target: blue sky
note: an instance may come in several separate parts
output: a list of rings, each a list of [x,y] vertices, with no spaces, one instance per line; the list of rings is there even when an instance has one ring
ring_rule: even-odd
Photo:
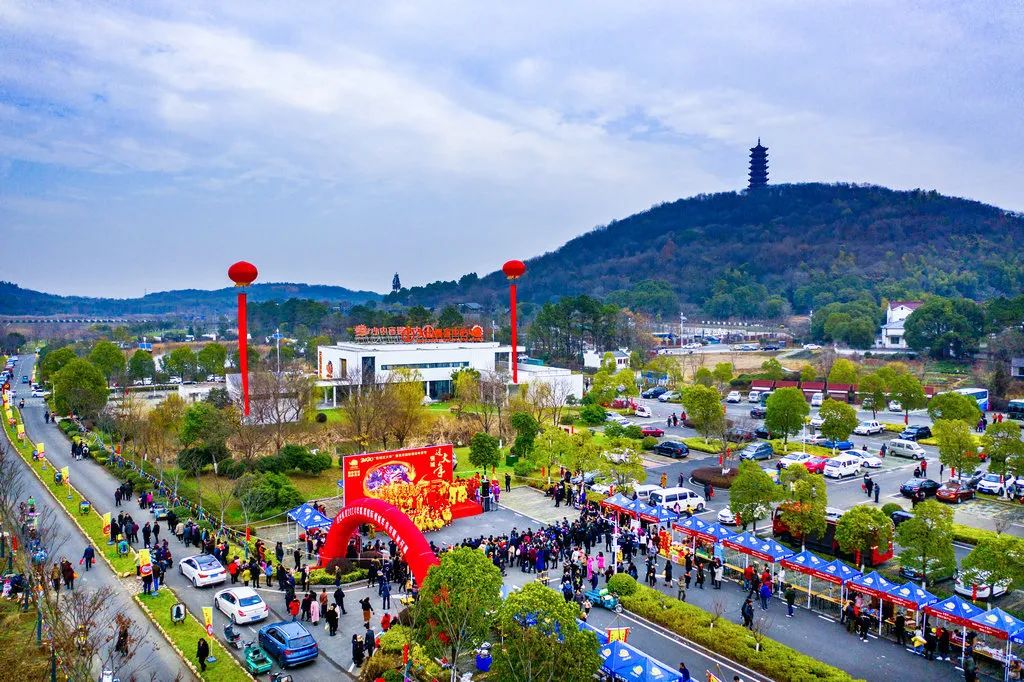
[[[169,288],[224,286],[226,265],[242,257],[259,265],[263,281],[307,281],[386,291],[396,269],[406,285],[494,270],[507,258],[536,256],[597,225],[682,196],[744,187],[747,149],[760,137],[770,148],[773,182],[846,181],[929,188],[1023,211],[1024,10],[1019,2],[805,2],[321,3],[38,3],[0,0],[0,231],[5,239],[37,246],[32,255],[6,260],[2,279],[62,294],[131,296]]]

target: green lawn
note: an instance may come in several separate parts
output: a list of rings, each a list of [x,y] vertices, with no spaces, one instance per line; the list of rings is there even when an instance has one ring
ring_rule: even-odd
[[[36,646],[35,641],[36,611],[32,608],[26,612],[22,612],[17,602],[0,599],[0,648],[3,652],[5,674],[10,675],[13,680],[39,680],[48,679],[50,655],[45,640],[43,646]]]

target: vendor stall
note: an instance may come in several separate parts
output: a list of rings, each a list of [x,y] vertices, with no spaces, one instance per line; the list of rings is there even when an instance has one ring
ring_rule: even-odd
[[[675,682],[681,679],[681,675],[667,666],[622,641],[613,641],[599,648],[599,654],[602,660],[602,670],[610,676],[612,680],[622,680],[630,682]]]
[[[876,570],[868,574],[858,576],[847,582],[846,587],[848,591],[856,592],[876,601],[878,606],[870,606],[862,607],[861,611],[866,613],[878,620],[878,634],[881,635],[881,628],[884,617],[884,602],[889,600],[889,591],[894,587],[894,583],[881,576]]]
[[[325,531],[331,527],[333,521],[322,514],[308,503],[304,503],[287,512],[287,518],[296,524],[296,535],[298,538],[300,529],[304,533],[308,532],[313,529],[317,529]]]
[[[895,585],[889,591],[887,600],[897,606],[914,613],[912,620],[917,621],[917,613],[922,611],[924,607],[936,601],[936,597],[927,591],[911,582],[901,585]],[[894,628],[896,613],[886,620],[887,625]]]
[[[839,580],[841,585],[840,604],[845,600],[847,583],[851,580],[863,574],[861,572],[836,559],[823,568],[825,572]]]
[[[780,562],[783,567],[797,572],[807,576],[807,608],[812,609],[812,598],[825,600],[836,605],[841,609],[841,594],[838,599],[834,592],[834,588],[842,585],[842,580],[836,576],[831,574],[826,570],[829,565],[826,561],[808,551],[804,551],[784,559]],[[812,582],[815,578],[829,583],[827,589],[815,590]],[[795,586],[795,581],[789,581]]]
[[[993,608],[992,610],[983,612],[972,618],[968,627],[996,642],[991,644],[984,641],[974,643],[974,653],[989,659],[1004,668],[1003,680],[1009,680],[1010,665],[1014,665],[1017,658],[1011,654],[1014,641],[1019,641],[1024,633],[1024,621],[1019,620],[999,608]],[[1004,641],[1005,645],[999,645]]]
[[[960,664],[962,668],[966,650],[967,628],[972,626],[971,619],[983,613],[982,609],[962,599],[958,596],[954,595],[947,599],[934,602],[923,607],[922,611],[927,615],[946,621],[962,628],[959,637],[953,637],[952,641],[961,647]]]
[[[683,540],[690,539],[689,547],[683,542],[673,542],[668,556],[673,562],[684,563],[687,552],[698,554],[698,545],[712,549],[705,554],[708,559],[713,558],[715,546],[724,540],[734,537],[734,533],[716,523],[709,524],[697,517],[690,517],[679,523],[672,524],[672,530],[680,533],[684,536]]]
[[[741,572],[749,563],[749,558],[753,557],[771,564],[771,574],[774,580],[775,564],[788,557],[792,556],[794,552],[771,539],[760,538],[750,531],[745,532],[722,541],[723,546],[736,551],[743,555],[743,566],[731,564],[726,560],[726,565]]]

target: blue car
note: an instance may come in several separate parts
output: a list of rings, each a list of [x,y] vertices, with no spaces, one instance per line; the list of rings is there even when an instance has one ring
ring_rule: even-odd
[[[291,667],[314,660],[319,656],[318,644],[306,628],[300,622],[292,622],[282,621],[266,625],[258,631],[258,644],[283,668]]]
[[[850,450],[854,448],[853,442],[846,440],[835,441],[831,440],[825,440],[818,444],[826,448],[839,450],[841,451]]]

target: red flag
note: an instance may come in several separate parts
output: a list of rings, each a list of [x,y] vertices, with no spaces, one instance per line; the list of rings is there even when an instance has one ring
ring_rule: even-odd
[[[403,665],[407,665],[409,658],[409,647],[408,643],[403,644]]]
[[[973,585],[972,586],[972,601],[976,601],[977,599],[977,585],[975,584]]]
[[[251,535],[251,529],[247,525],[246,530],[245,537],[247,543],[250,539]]]

